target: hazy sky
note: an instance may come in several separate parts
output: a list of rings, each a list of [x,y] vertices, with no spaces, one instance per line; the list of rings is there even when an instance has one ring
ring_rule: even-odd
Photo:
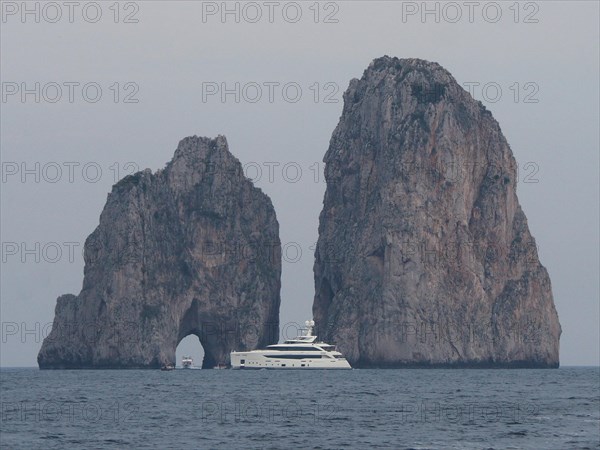
[[[372,59],[384,55],[421,58],[439,62],[493,112],[510,144],[520,168],[518,196],[538,245],[541,262],[549,271],[562,328],[561,365],[599,364],[599,93],[598,2],[515,2],[426,3],[430,12],[422,16],[423,2],[228,2],[229,13],[222,16],[221,2],[182,2],[138,1],[113,6],[113,2],[81,2],[71,10],[62,3],[26,2],[29,13],[22,15],[22,2],[2,2],[1,57],[2,244],[1,305],[2,336],[0,365],[5,366],[34,366],[41,341],[52,321],[57,295],[80,292],[83,276],[82,243],[95,227],[112,183],[136,169],[160,169],[170,160],[179,140],[188,135],[226,136],[231,150],[275,205],[286,255],[283,264],[281,324],[310,319],[313,296],[313,253],[325,185],[321,162],[342,109],[341,97],[351,78],[359,78]],[[182,344],[180,351],[202,352],[197,345]]]

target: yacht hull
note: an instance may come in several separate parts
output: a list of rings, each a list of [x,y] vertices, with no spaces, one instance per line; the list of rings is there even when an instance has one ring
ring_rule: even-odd
[[[264,353],[261,351],[255,351],[251,352],[231,352],[231,365],[232,369],[277,369],[281,370],[292,369],[303,369],[307,370],[316,369],[351,369],[350,364],[344,358],[331,358],[327,357],[317,358],[312,358],[308,356],[305,358],[301,358],[297,354],[293,359],[289,358],[279,357],[275,355]]]

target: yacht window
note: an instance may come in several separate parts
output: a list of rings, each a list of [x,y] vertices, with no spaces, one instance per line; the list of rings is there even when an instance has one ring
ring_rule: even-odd
[[[265,355],[266,358],[270,358],[289,359],[320,359],[322,355],[305,355],[307,354],[301,355],[295,355],[289,354],[291,355]]]
[[[317,352],[322,351],[318,348],[314,347],[292,346],[280,347],[272,347],[270,346],[266,348],[271,351],[271,350],[280,351],[306,351]]]

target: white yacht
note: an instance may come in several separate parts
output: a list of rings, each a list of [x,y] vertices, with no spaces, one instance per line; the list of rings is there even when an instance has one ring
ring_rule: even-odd
[[[282,344],[269,345],[264,349],[245,352],[231,352],[231,368],[237,369],[351,369],[350,365],[340,352],[332,345],[316,341],[317,337],[312,335],[314,325],[314,321],[305,321],[306,326],[305,333],[293,339],[287,340]]]
[[[193,359],[189,356],[183,356],[182,359],[182,367],[185,369],[189,369],[192,367],[193,363]]]

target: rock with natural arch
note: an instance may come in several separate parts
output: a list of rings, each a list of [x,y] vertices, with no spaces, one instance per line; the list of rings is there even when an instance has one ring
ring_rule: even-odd
[[[40,369],[83,368],[155,368],[175,363],[176,347],[183,338],[191,334],[198,336],[205,352],[203,369],[229,362],[229,351],[251,349],[278,341],[280,297],[281,252],[277,219],[271,200],[245,177],[240,162],[229,152],[226,139],[222,136],[212,139],[193,136],[181,140],[172,160],[163,169],[153,173],[148,169],[125,178],[116,184],[109,195],[97,228],[86,240],[83,288],[78,296],[68,294],[58,297],[52,331],[44,341],[38,356]]]

